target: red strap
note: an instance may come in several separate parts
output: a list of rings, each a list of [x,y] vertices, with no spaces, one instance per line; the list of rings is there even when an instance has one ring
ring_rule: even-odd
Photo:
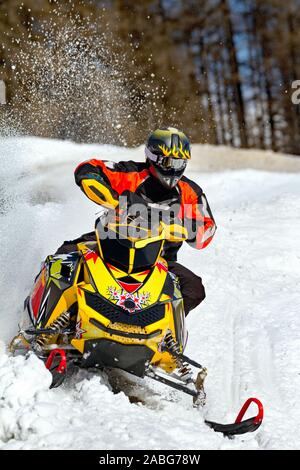
[[[254,419],[254,423],[258,423],[262,421],[263,420],[264,412],[263,406],[261,402],[256,398],[249,398],[244,404],[241,409],[236,419],[235,423],[240,423],[246,412],[252,402],[256,403],[258,407],[258,413],[256,417]]]
[[[67,365],[67,360],[65,352],[63,349],[59,349],[57,348],[52,350],[48,357],[45,365],[48,370],[51,367],[55,356],[59,354],[61,357],[60,363],[59,364],[56,368],[55,370],[59,373],[64,373],[66,369]]]

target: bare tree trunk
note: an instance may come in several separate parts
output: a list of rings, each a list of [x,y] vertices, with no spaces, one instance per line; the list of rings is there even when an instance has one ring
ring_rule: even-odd
[[[228,0],[221,0],[220,5],[222,9],[224,17],[224,25],[226,41],[227,48],[229,52],[231,75],[233,85],[233,89],[235,98],[236,106],[239,129],[240,141],[241,147],[248,147],[248,140],[246,123],[245,114],[244,104],[242,92],[242,85],[239,70],[236,47],[234,40],[234,34],[233,27],[230,14],[230,10]]]
[[[249,12],[248,19],[248,24],[247,29],[248,37],[249,59],[250,79],[249,79],[252,92],[251,102],[253,103],[254,111],[254,128],[252,131],[253,146],[264,149],[265,147],[265,124],[264,120],[263,97],[260,91],[260,75],[261,71],[260,66],[260,48],[257,43],[255,34],[257,28],[255,14],[255,10],[253,9]],[[245,18],[246,23],[247,25],[247,18]]]
[[[213,69],[216,79],[216,94],[219,118],[219,131],[221,138],[221,139],[220,143],[224,145],[225,145],[226,141],[225,124],[225,117],[223,107],[222,85],[222,78],[220,74],[220,70],[219,64],[215,62],[214,65]]]
[[[205,98],[207,102],[208,119],[207,121],[209,141],[216,146],[218,143],[218,137],[217,133],[216,124],[212,102],[212,98],[209,85],[209,78],[208,73],[209,67],[207,59],[207,55],[205,46],[202,38],[200,38],[200,52],[201,56],[200,67],[200,77],[202,85],[201,89],[201,93]]]

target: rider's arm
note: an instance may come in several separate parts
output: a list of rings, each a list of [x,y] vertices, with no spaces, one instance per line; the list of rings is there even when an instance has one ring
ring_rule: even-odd
[[[211,241],[217,228],[206,197],[201,188],[196,183],[184,177],[179,184],[182,196],[182,206],[180,218],[184,221],[184,226],[187,228],[188,236],[186,240],[190,245],[196,249],[204,249]]]
[[[98,204],[108,208],[116,208],[119,202],[119,193],[113,189],[107,173],[107,168],[104,161],[96,160],[91,160],[82,163],[75,169],[75,180],[77,185],[79,186],[89,199]]]
[[[193,209],[192,232],[187,241],[191,246],[197,249],[202,249],[206,247],[211,241],[216,231],[217,227],[213,216],[206,197],[204,193],[202,192],[193,203]]]
[[[75,169],[75,178],[76,182],[90,199],[97,203],[106,207],[113,208],[117,207],[119,200],[119,196],[128,191],[135,193],[137,188],[148,176],[148,171],[145,167],[145,163],[139,163],[131,161],[121,162],[111,162],[93,159],[82,163]]]

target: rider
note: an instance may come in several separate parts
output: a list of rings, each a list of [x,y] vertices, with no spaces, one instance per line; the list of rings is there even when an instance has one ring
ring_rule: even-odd
[[[181,218],[189,218],[190,224],[186,241],[196,249],[205,248],[213,238],[216,228],[215,222],[203,191],[198,185],[183,175],[188,161],[191,157],[189,140],[184,133],[173,127],[157,129],[149,135],[145,148],[146,162],[139,162],[127,161],[118,163],[92,159],[82,163],[75,169],[75,181],[89,198],[96,203],[107,208],[117,208],[119,203],[119,195],[132,195],[132,202],[147,200],[156,203],[168,200],[173,202],[177,201],[181,210]],[[178,276],[183,297],[186,315],[205,299],[205,291],[201,278],[177,262],[177,252],[183,243],[165,242],[163,257],[168,262],[169,270]],[[57,250],[57,254],[73,252],[77,250],[77,243],[87,241],[95,241],[95,231],[83,235],[75,240],[67,241]],[[185,211],[184,206],[190,205],[190,211]]]

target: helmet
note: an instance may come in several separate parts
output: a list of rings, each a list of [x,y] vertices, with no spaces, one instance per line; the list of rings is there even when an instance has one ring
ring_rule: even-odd
[[[160,128],[151,133],[148,138],[145,149],[145,153],[150,166],[151,173],[166,187],[170,189],[174,187],[181,178],[185,170],[187,164],[187,160],[191,158],[190,151],[190,144],[189,140],[185,134],[177,129],[172,127]]]

